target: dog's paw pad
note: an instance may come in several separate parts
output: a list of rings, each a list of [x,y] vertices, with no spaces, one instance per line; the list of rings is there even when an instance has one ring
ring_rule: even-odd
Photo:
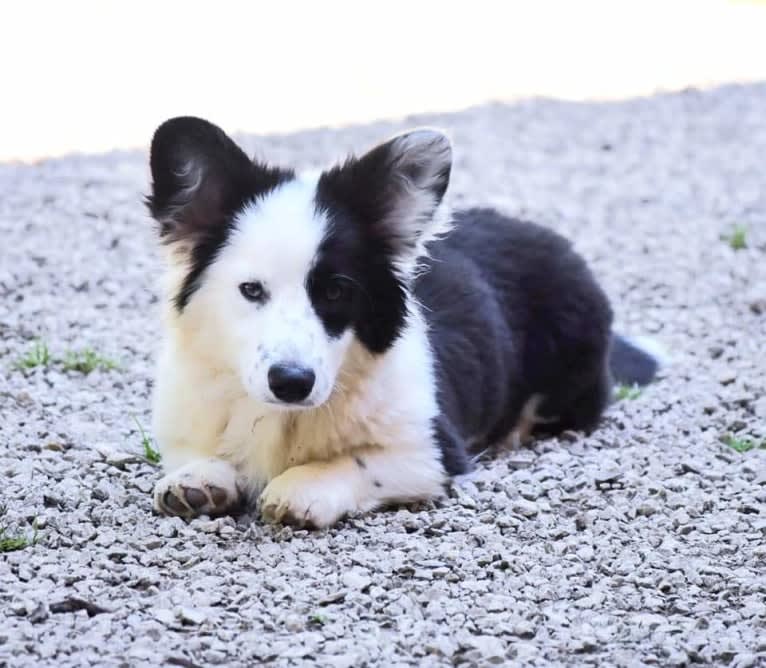
[[[204,489],[179,485],[175,485],[163,492],[158,504],[159,510],[165,514],[186,517],[192,517],[203,514],[214,514],[218,508],[223,507],[224,503],[215,504]]]
[[[162,507],[166,514],[177,515],[185,515],[189,510],[185,504],[170,490],[169,490],[164,493],[161,502]]]
[[[289,469],[273,479],[262,493],[259,500],[261,516],[267,522],[290,524],[294,526],[321,529],[333,525],[344,515],[357,509],[356,503],[350,488],[344,481],[327,474],[326,468],[309,465],[305,465]]]
[[[170,473],[157,483],[154,495],[156,510],[162,514],[178,516],[189,519],[201,515],[220,515],[230,510],[239,503],[241,496],[236,480],[236,472],[223,462],[196,464],[196,468],[189,467]]]
[[[261,514],[264,520],[271,522],[279,522],[283,516],[284,512],[280,512],[277,504],[269,504],[261,507]]]
[[[197,511],[203,508],[206,504],[210,503],[213,507],[221,504],[215,504],[209,496],[201,489],[186,487],[181,487],[187,505],[193,510]]]
[[[220,487],[214,485],[210,485],[208,489],[212,500],[213,504],[217,506],[223,506],[227,504],[228,494],[226,490]]]
[[[210,485],[204,485],[200,487],[195,487],[179,484],[173,485],[162,493],[158,500],[158,510],[169,515],[176,515],[189,518],[204,514],[209,515],[221,514],[231,508],[237,501],[237,495],[232,493],[221,487]]]
[[[301,514],[297,513],[286,504],[277,505],[272,504],[261,508],[261,513],[262,517],[266,522],[273,523],[280,523],[291,526],[301,528],[316,528],[308,509]]]

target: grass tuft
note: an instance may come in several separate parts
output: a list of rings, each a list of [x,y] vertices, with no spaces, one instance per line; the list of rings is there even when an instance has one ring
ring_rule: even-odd
[[[308,620],[309,624],[318,626],[322,626],[326,624],[327,620],[326,616],[318,613],[315,613],[308,616]]]
[[[724,444],[739,453],[744,453],[756,449],[766,449],[766,440],[761,441],[760,443],[750,438],[738,438],[732,435],[727,435],[722,440]]]
[[[743,225],[735,225],[730,235],[723,235],[722,239],[728,242],[731,248],[736,251],[747,248],[747,228]]]
[[[38,339],[34,343],[29,351],[16,361],[15,368],[22,370],[28,370],[40,367],[44,368],[59,363],[64,371],[75,371],[86,375],[97,369],[105,370],[116,370],[120,368],[117,362],[101,355],[91,348],[87,348],[77,351],[68,351],[63,358],[53,357],[47,344],[43,341]]]
[[[628,400],[632,400],[636,399],[641,395],[642,391],[638,385],[634,384],[632,385],[620,384],[615,387],[615,398],[617,401]]]
[[[9,534],[6,526],[0,525],[0,553],[10,552],[20,550],[36,544],[38,540],[37,520],[33,521],[33,534],[31,538],[23,534]],[[0,517],[5,513],[5,507],[0,507]]]
[[[24,549],[31,544],[29,539],[23,535],[8,535],[5,528],[0,528],[0,553],[10,552]]]
[[[40,340],[36,340],[30,350],[17,360],[15,367],[19,369],[31,369],[39,367],[47,367],[51,362],[51,357],[49,349],[46,343]]]
[[[79,351],[68,351],[65,356],[61,361],[63,370],[80,372],[86,375],[97,369],[104,370],[114,370],[119,368],[118,364],[114,361],[99,354],[91,348],[86,348]]]
[[[161,459],[161,454],[153,445],[151,438],[146,433],[138,419],[134,415],[133,418],[141,436],[141,442],[145,459],[150,463],[156,465],[160,463]]]

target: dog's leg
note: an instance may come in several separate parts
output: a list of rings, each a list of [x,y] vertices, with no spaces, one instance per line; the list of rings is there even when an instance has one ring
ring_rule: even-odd
[[[524,445],[531,440],[535,426],[539,424],[552,424],[559,420],[559,416],[544,417],[538,413],[541,404],[543,403],[544,396],[540,394],[534,394],[525,402],[518,420],[508,439],[508,443],[513,451],[519,449]]]
[[[156,484],[154,491],[154,505],[156,510],[163,514],[191,518],[201,515],[218,515],[228,512],[240,502],[243,493],[237,481],[237,473],[233,466],[224,460],[213,458],[193,459],[183,466],[168,473]]]
[[[261,515],[268,521],[282,521],[321,528],[332,525],[348,513],[369,511],[384,504],[428,499],[440,495],[447,477],[436,449],[396,450],[369,447],[357,450],[352,454],[324,462],[314,462],[289,468],[270,482],[260,496]]]

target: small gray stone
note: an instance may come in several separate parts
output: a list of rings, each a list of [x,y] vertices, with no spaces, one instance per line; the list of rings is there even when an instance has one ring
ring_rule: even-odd
[[[501,664],[505,662],[506,654],[506,644],[502,639],[489,635],[473,636],[467,641],[466,645],[475,651],[468,653],[468,656],[474,656],[478,662],[486,662],[492,664]]]
[[[648,517],[653,515],[657,513],[658,509],[657,505],[650,501],[646,501],[641,503],[637,506],[635,511],[638,516]]]
[[[753,413],[758,417],[762,419],[766,419],[766,396],[763,396],[752,403]]]
[[[175,612],[176,617],[182,622],[194,625],[200,625],[207,621],[207,614],[202,610],[189,607],[180,607]]]
[[[511,510],[515,513],[524,517],[530,518],[536,516],[539,511],[538,503],[521,498],[516,498],[512,503]]]
[[[354,571],[349,571],[343,574],[342,579],[344,585],[350,589],[362,591],[369,587],[372,581],[370,577],[365,573]]]
[[[158,609],[153,612],[153,616],[159,621],[168,626],[175,624],[177,621],[177,616],[172,610],[166,609]]]
[[[590,545],[586,545],[581,547],[577,550],[577,554],[579,558],[586,562],[590,562],[594,559],[595,555],[594,549]]]
[[[287,631],[295,633],[301,631],[305,627],[304,621],[299,615],[295,614],[290,614],[285,618],[284,625]]]

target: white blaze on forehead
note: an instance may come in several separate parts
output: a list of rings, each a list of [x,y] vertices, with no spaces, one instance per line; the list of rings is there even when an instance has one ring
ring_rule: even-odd
[[[301,176],[280,186],[265,197],[247,205],[235,218],[234,229],[219,258],[227,267],[228,272],[236,273],[243,280],[258,280],[263,282],[267,290],[276,290],[285,285],[302,285],[313,264],[326,228],[326,220],[315,210],[316,176]]]
[[[273,364],[289,362],[314,371],[315,379],[310,395],[306,399],[307,405],[319,405],[330,396],[350,337],[330,337],[313,307],[307,290],[306,281],[314,265],[327,223],[324,214],[317,214],[315,204],[316,178],[301,177],[281,185],[267,195],[244,207],[234,218],[231,234],[207,273],[198,294],[187,312],[188,325],[205,341],[205,348],[217,350],[223,361],[221,366],[235,371],[248,395],[261,403],[275,403],[275,397],[269,383],[269,369]],[[266,298],[255,303],[244,299],[238,288],[243,282],[261,282],[266,292]],[[195,313],[199,318],[194,322],[188,321]]]

